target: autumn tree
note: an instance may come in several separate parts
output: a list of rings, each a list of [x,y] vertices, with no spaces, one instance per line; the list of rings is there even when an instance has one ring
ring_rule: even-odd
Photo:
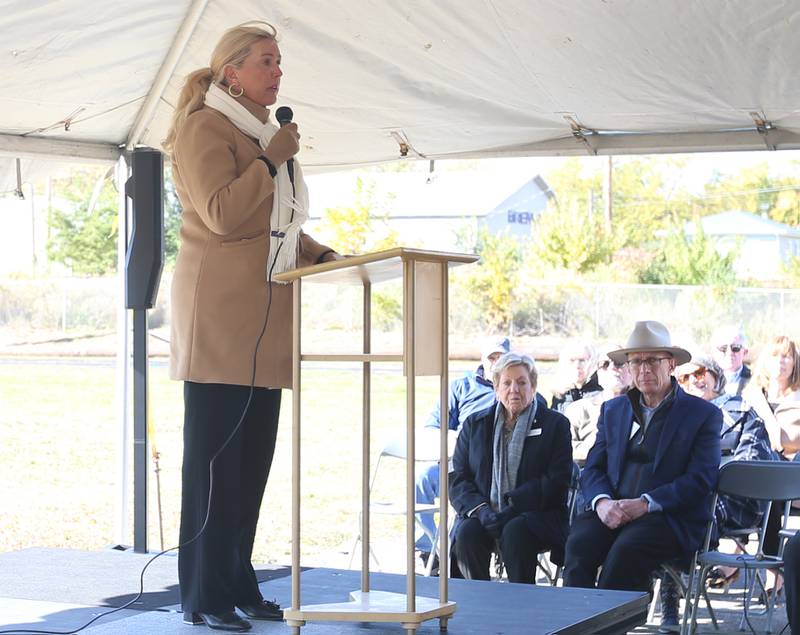
[[[398,233],[388,225],[388,213],[386,209],[386,202],[377,202],[374,190],[374,184],[366,184],[360,177],[356,179],[355,200],[353,205],[327,208],[321,221],[319,235],[322,240],[340,253],[354,254],[391,248],[398,245]]]
[[[479,308],[480,320],[488,329],[507,333],[512,322],[516,303],[515,293],[518,289],[520,268],[522,260],[523,243],[506,234],[492,235],[485,229],[480,229],[477,235],[476,253],[480,256],[479,262],[470,268],[470,272],[466,279],[466,285],[470,295]]]

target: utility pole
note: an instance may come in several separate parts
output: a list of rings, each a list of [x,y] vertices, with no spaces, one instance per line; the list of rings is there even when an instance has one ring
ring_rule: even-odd
[[[610,231],[612,226],[612,210],[613,188],[613,184],[612,180],[613,176],[613,158],[610,154],[607,158],[606,170],[603,181],[604,216],[606,229]]]

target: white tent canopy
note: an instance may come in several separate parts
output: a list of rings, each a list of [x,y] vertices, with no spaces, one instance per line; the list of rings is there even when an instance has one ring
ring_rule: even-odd
[[[7,78],[0,103],[0,191],[16,182],[13,158],[64,157],[112,161],[122,149],[142,144],[159,147],[185,74],[208,63],[211,50],[224,28],[252,19],[265,19],[279,28],[284,72],[279,103],[291,105],[302,134],[302,162],[313,169],[331,169],[399,158],[404,143],[411,159],[597,153],[633,153],[800,148],[800,88],[795,67],[800,56],[800,2],[789,0],[755,3],[750,0],[658,0],[235,0],[138,0],[134,3],[115,0],[10,0],[0,14],[0,31]]]

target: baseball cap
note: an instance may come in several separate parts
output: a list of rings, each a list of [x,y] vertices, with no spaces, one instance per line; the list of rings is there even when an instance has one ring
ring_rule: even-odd
[[[510,342],[508,338],[494,337],[495,338],[490,338],[484,341],[481,351],[481,356],[485,358],[494,353],[499,353],[504,354],[510,352]]]

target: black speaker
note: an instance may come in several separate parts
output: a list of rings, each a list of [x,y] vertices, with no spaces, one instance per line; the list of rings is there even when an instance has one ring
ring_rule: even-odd
[[[125,186],[126,197],[131,207],[131,231],[126,252],[125,290],[126,307],[130,309],[151,309],[155,303],[164,260],[163,160],[162,155],[159,151],[148,148],[135,149],[131,155],[132,173]]]

